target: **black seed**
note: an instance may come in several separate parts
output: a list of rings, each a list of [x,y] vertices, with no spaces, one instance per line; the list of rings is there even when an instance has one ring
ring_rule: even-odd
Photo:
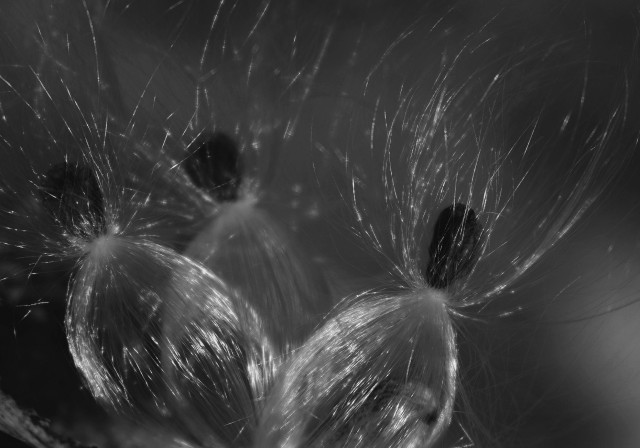
[[[233,139],[223,133],[218,132],[205,135],[191,143],[187,149],[189,155],[184,164],[185,169],[194,184],[206,191],[219,201],[231,201],[237,199],[243,173],[243,166],[238,147]]]
[[[432,241],[429,249],[430,261],[426,271],[426,280],[429,285],[439,289],[448,287],[453,281],[467,275],[471,270],[478,256],[482,229],[473,210],[465,205],[459,203],[448,207],[441,212],[436,222]]]
[[[59,225],[61,225],[67,233],[88,240],[98,237],[106,232],[106,222],[103,196],[95,175],[91,169],[81,164],[64,162],[55,165],[47,171],[40,185],[40,194],[42,203]]]

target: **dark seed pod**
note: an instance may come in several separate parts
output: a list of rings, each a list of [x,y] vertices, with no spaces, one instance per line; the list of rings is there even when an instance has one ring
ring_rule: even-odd
[[[430,261],[426,271],[426,280],[430,286],[440,289],[448,287],[453,281],[467,275],[470,271],[478,256],[482,231],[482,227],[472,209],[463,204],[457,203],[448,207],[441,212],[436,222],[432,241],[429,249]]]
[[[206,191],[219,201],[232,201],[237,199],[243,173],[243,166],[238,147],[235,141],[223,133],[217,132],[212,134],[208,134],[190,144],[188,148],[189,155],[184,164],[185,170],[194,184],[198,187]]]
[[[42,203],[59,225],[63,227],[66,233],[83,239],[90,240],[106,233],[106,221],[103,195],[93,171],[89,168],[77,162],[64,162],[55,165],[46,172],[40,186],[40,194]]]

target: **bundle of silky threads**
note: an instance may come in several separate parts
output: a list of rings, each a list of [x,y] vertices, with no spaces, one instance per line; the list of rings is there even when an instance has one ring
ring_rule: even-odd
[[[101,3],[32,1],[3,5],[4,17],[23,18],[5,30],[1,128],[3,194],[7,201],[4,243],[35,254],[34,268],[66,259],[74,263],[68,289],[65,328],[74,363],[91,395],[110,412],[123,414],[138,425],[163,428],[166,446],[231,447],[405,447],[456,446],[473,442],[473,420],[455,414],[469,415],[457,352],[456,321],[515,311],[490,306],[567,232],[605,186],[594,179],[610,179],[635,140],[622,141],[632,90],[622,79],[607,92],[612,105],[602,117],[591,113],[588,53],[580,57],[572,40],[553,47],[523,41],[527,51],[506,45],[491,33],[494,18],[448,42],[457,8],[443,13],[437,5],[397,6],[364,1],[355,5],[252,2]],[[559,78],[575,82],[558,97],[539,93]],[[380,266],[380,275],[359,275],[353,264],[365,258]],[[350,253],[328,250],[328,236],[331,232],[334,245],[350,248]],[[453,420],[463,436],[444,437]],[[433,63],[416,64],[416,55],[433,57]],[[538,130],[556,129],[552,136]]]

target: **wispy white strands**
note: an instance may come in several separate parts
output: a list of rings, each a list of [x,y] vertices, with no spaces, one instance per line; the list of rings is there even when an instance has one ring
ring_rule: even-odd
[[[0,5],[0,244],[32,257],[33,273],[67,261],[75,264],[67,296],[66,331],[73,360],[89,392],[108,409],[124,413],[138,425],[162,425],[177,445],[210,448],[430,447],[449,444],[446,428],[462,421],[458,445],[475,443],[465,401],[467,367],[458,357],[466,318],[482,320],[519,311],[516,292],[528,286],[527,273],[583,217],[638,142],[633,115],[637,56],[607,65],[592,44],[589,23],[562,39],[503,32],[517,26],[519,14],[509,9],[488,18],[457,1],[444,13],[440,2],[355,2],[245,1],[92,2],[25,0]],[[332,308],[332,294],[339,290],[355,291]],[[353,256],[348,250],[360,244],[362,251]]]
[[[167,419],[184,434],[207,446],[249,439],[255,422],[254,394],[260,386],[262,354],[257,343],[244,334],[225,285],[204,268],[158,244],[131,236],[117,227],[106,225],[103,197],[97,180],[89,168],[76,164],[63,163],[49,170],[41,187],[43,202],[61,228],[69,237],[82,239],[86,248],[79,261],[69,294],[66,323],[69,346],[75,362],[94,396],[117,410],[129,412],[140,418]],[[118,222],[117,217],[111,217],[108,222]]]
[[[509,94],[523,84],[522,69],[539,66],[528,77],[543,77],[542,61],[551,54],[539,54],[534,44],[520,58],[503,59],[491,38],[482,39],[483,33],[472,35],[433,66],[415,71],[412,60],[394,56],[401,53],[420,54],[429,50],[428,32],[413,26],[394,43],[363,80],[362,94],[372,106],[369,132],[355,132],[361,125],[357,118],[342,124],[338,115],[332,125],[333,138],[323,147],[338,154],[351,173],[352,205],[357,221],[356,229],[366,244],[382,255],[392,280],[387,288],[365,292],[343,301],[295,356],[277,380],[264,411],[258,438],[273,447],[332,446],[433,447],[451,420],[458,381],[458,362],[453,322],[464,315],[481,319],[486,306],[514,283],[567,232],[603,188],[594,182],[597,170],[606,176],[621,165],[609,156],[610,138],[626,126],[624,119],[608,115],[589,132],[568,132],[567,121],[584,107],[584,97],[572,97],[558,106],[554,97],[545,100],[562,111],[557,133],[540,135],[537,126],[546,109],[512,119],[510,112],[518,109],[518,101],[511,102]],[[560,166],[572,167],[571,182],[564,178],[548,202],[552,214],[536,209],[532,201],[516,201],[523,194],[536,197],[536,181],[559,174]],[[565,148],[561,166],[551,164],[555,147]],[[528,172],[547,169],[546,174],[531,180]],[[505,253],[514,241],[527,249]],[[368,148],[354,160],[358,144]],[[580,79],[583,68],[578,64],[572,66]],[[467,63],[478,62],[470,74]],[[424,242],[434,228],[430,245]],[[517,310],[516,304],[510,304],[508,312]],[[558,119],[555,111],[547,120]],[[583,147],[592,147],[586,156]]]
[[[301,151],[292,144],[301,116],[331,40],[332,28],[316,20],[309,20],[318,32],[309,46],[287,31],[298,26],[295,12],[299,6],[294,1],[276,5],[269,2],[221,2],[214,4],[194,3],[171,12],[182,16],[172,34],[157,40],[167,45],[164,51],[151,52],[152,68],[140,73],[146,67],[129,58],[144,46],[145,32],[132,35],[132,52],[113,55],[122,74],[134,80],[143,75],[144,92],[129,106],[152,118],[157,131],[166,133],[162,145],[140,147],[139,155],[162,167],[177,187],[168,204],[176,203],[179,210],[184,209],[180,194],[189,205],[196,201],[189,229],[197,229],[184,254],[204,264],[235,289],[242,302],[238,304],[240,314],[252,331],[281,357],[300,344],[331,306],[330,292],[322,270],[302,248],[284,217],[274,212],[283,200],[277,191],[287,176],[278,176],[287,158]],[[193,33],[196,28],[200,33],[191,37],[199,45],[183,48],[181,33]],[[122,36],[107,29],[104,38],[113,44],[119,43]],[[181,84],[183,95],[177,97],[167,82]],[[110,18],[117,25],[122,18],[114,13]]]
[[[443,433],[451,421],[455,397],[458,366],[455,335],[448,309],[451,299],[445,288],[458,277],[464,276],[475,261],[479,250],[481,229],[473,211],[460,204],[444,209],[441,214],[431,244],[431,263],[421,285],[386,291],[367,291],[347,299],[336,308],[328,320],[297,353],[281,377],[268,401],[257,440],[267,440],[262,446],[277,447],[334,447],[430,447]]]
[[[286,231],[271,218],[259,205],[259,193],[245,183],[242,157],[234,141],[224,134],[216,133],[195,141],[184,166],[194,183],[210,195],[219,205],[215,213],[186,249],[185,255],[202,262],[234,288],[244,300],[239,306],[247,324],[247,330],[260,334],[267,346],[272,347],[279,356],[286,356],[291,349],[301,344],[329,308],[330,296],[322,272],[301,254],[291,238],[287,237]]]
[[[41,53],[41,65],[30,62],[30,52],[22,56],[21,63],[2,69],[3,92],[13,101],[2,103],[8,114],[1,123],[2,151],[10,164],[2,167],[3,193],[19,199],[15,209],[1,211],[16,218],[2,223],[15,242],[44,260],[73,260],[76,264],[67,299],[66,328],[70,351],[81,376],[94,397],[110,409],[125,413],[141,423],[152,420],[168,426],[176,436],[207,446],[243,444],[249,446],[255,419],[255,396],[264,396],[264,366],[270,355],[249,335],[236,314],[231,290],[205,268],[156,242],[161,241],[172,247],[180,239],[181,223],[193,221],[194,204],[187,196],[173,201],[175,182],[171,176],[157,176],[160,169],[138,154],[160,142],[134,111],[130,121],[112,90],[118,83],[104,73],[104,55],[98,47],[74,40],[98,30],[88,9],[85,15],[81,4],[78,26],[88,32],[56,33],[56,26],[44,27],[40,37],[49,50]],[[83,64],[93,65],[96,60],[101,74],[95,85],[86,81],[87,70]],[[54,18],[78,8],[63,3],[49,11]]]

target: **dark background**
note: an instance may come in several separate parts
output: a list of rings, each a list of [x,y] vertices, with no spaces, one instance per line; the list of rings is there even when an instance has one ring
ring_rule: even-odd
[[[291,9],[292,17],[313,18],[320,34],[323,24],[338,24],[347,54],[361,24],[367,22],[372,48],[380,48],[417,17],[428,17],[428,24],[443,18],[445,31],[429,48],[456,46],[467,35],[486,25],[498,52],[515,52],[533,42],[542,49],[564,44],[575,50],[576,61],[585,56],[594,63],[589,91],[591,117],[607,117],[619,103],[610,102],[625,82],[630,86],[627,125],[607,150],[624,164],[617,175],[594,179],[593,184],[610,184],[575,228],[517,282],[517,296],[505,295],[492,304],[496,311],[512,311],[523,305],[524,311],[502,318],[484,317],[459,323],[463,387],[472,404],[475,424],[491,436],[479,435],[477,445],[525,447],[637,447],[640,440],[640,332],[639,328],[640,256],[640,158],[634,145],[637,117],[636,109],[638,12],[634,1],[604,1],[568,2],[527,0],[515,2],[422,2],[353,2],[342,8],[340,16],[333,16],[334,1]],[[36,269],[35,275],[28,277],[33,256],[14,246],[9,235],[0,260],[0,358],[0,387],[22,406],[53,420],[54,428],[84,441],[110,446],[160,446],[158,431],[137,428],[121,419],[107,417],[82,388],[67,351],[63,328],[64,298],[70,263],[57,263]],[[181,9],[168,1],[115,2],[110,1],[104,27],[113,31],[103,42],[106,53],[120,54],[113,62],[127,108],[134,104],[154,62],[141,56],[167,46],[174,36]],[[318,220],[296,221],[297,235],[308,252],[336,261],[329,269],[339,291],[347,291],[381,274],[379,269],[355,243],[343,248],[338,221],[343,215],[334,192],[327,194]],[[24,48],[24,60],[38,61],[29,29],[18,25],[43,21],[44,1],[23,7],[13,1],[0,6],[7,23],[16,23],[15,28],[4,26],[4,49]],[[194,2],[189,18],[201,16],[176,39],[176,54],[190,61],[201,49],[201,30],[206,28],[216,5]],[[308,174],[307,159],[294,155],[284,161],[274,188],[284,198],[287,186]],[[169,67],[158,75],[158,86],[168,93],[162,107],[180,109],[184,81]],[[556,184],[539,166],[539,194],[517,199],[531,211]],[[576,81],[559,68],[566,82],[549,82],[545,95],[562,97]],[[440,54],[418,52],[404,56],[418,67],[436,65]],[[561,154],[544,158],[548,173],[562,173]],[[360,66],[373,65],[377,52],[359,51]],[[551,79],[561,61],[551,59],[541,72]],[[327,74],[318,90],[331,96],[333,78]],[[15,209],[20,199],[10,195],[3,198],[5,210]],[[22,446],[8,437],[0,436],[0,447]],[[269,81],[265,81],[265,98],[256,100],[257,105],[269,104]],[[536,101],[524,102],[524,114],[535,113]],[[223,93],[233,100],[242,86],[233,86]],[[340,71],[328,57],[327,72]],[[542,120],[541,134],[555,131]],[[62,1],[56,7],[80,14]],[[284,36],[292,30],[289,22],[281,29]],[[526,224],[520,232],[523,239],[528,238]],[[230,112],[232,122],[243,111]],[[16,57],[7,49],[5,59]],[[309,48],[318,48],[310,37]],[[343,60],[337,49],[335,61]],[[286,211],[295,215],[295,206]]]

